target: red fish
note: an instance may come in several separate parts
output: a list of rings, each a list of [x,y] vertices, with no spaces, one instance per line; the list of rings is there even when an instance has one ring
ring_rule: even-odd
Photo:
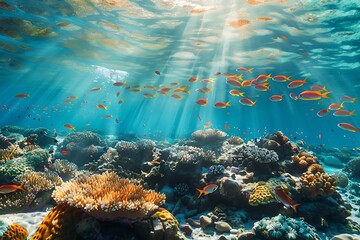
[[[238,101],[243,105],[248,106],[253,106],[256,104],[256,100],[254,103],[251,99],[247,98],[242,98]]]
[[[0,188],[0,194],[6,194],[14,192],[18,190],[21,190],[26,192],[28,191],[24,188],[24,184],[26,183],[21,183],[20,185],[10,184],[1,185]]]
[[[233,96],[243,96],[244,94],[244,92],[241,92],[235,89],[233,89],[228,92]]]
[[[198,105],[203,106],[207,105],[208,101],[207,99],[203,98],[199,98],[196,102]]]
[[[69,129],[70,130],[75,130],[75,127],[72,125],[68,124],[64,124],[64,127]]]
[[[306,83],[306,79],[302,80],[294,80],[289,83],[287,87],[290,88],[297,88],[302,86]]]
[[[240,88],[242,87],[242,83],[238,80],[233,78],[228,78],[227,81],[228,84],[234,87]]]
[[[99,87],[95,87],[90,90],[91,91],[93,92],[98,91],[103,89]]]
[[[313,85],[312,87],[311,85],[311,90],[323,91],[327,91],[326,87],[325,86],[317,85]]]
[[[337,126],[344,130],[352,132],[360,132],[360,128],[357,128],[352,125],[348,123],[343,122],[338,124],[337,125]]]
[[[353,113],[355,112],[355,110],[351,111],[351,112],[347,110],[341,109],[342,110],[338,110],[333,113],[334,116],[343,117],[351,116],[355,116],[357,114]]]
[[[343,106],[344,102],[340,103],[342,104],[334,103],[330,104],[328,108],[330,110],[339,110],[343,108]]]
[[[356,98],[355,98],[348,96],[344,95],[346,96],[342,96],[341,100],[344,102],[348,102],[353,103],[358,99]]]
[[[30,96],[27,94],[22,93],[20,94],[16,94],[15,97],[18,98],[27,98]]]
[[[235,70],[237,71],[244,71],[245,72],[252,73],[252,70],[255,68],[250,68],[250,69],[242,67],[240,67]]]
[[[121,81],[123,82],[119,81],[121,82],[114,82],[113,85],[116,86],[122,86],[126,84],[126,81]]]
[[[270,89],[269,85],[265,84],[255,84],[255,88],[260,91],[268,91]]]
[[[198,81],[198,77],[192,77],[187,80],[190,82],[194,82]]]
[[[60,153],[63,155],[68,155],[70,153],[66,150],[60,150]]]
[[[226,102],[216,102],[214,106],[218,108],[225,108],[231,106],[230,103],[230,101]]]
[[[289,196],[281,187],[278,186],[274,188],[274,194],[277,201],[282,203],[286,208],[287,208],[291,207],[296,213],[296,207],[300,205],[301,204],[294,204],[292,199]]]
[[[214,184],[209,184],[202,189],[195,188],[197,189],[198,192],[199,190],[199,194],[198,198],[202,197],[201,196],[201,195],[205,195],[213,193],[218,189],[218,185]]]
[[[322,117],[323,117],[329,114],[330,110],[328,109],[322,109],[324,110],[320,110],[317,112],[317,116]]]
[[[290,80],[290,76],[281,75],[277,75],[272,78],[274,81],[280,82],[284,82]]]
[[[321,91],[307,90],[308,91],[304,91],[299,94],[299,98],[303,100],[318,100],[322,98],[329,98],[328,94],[331,92],[327,92],[321,93]]]
[[[277,102],[284,100],[282,99],[284,98],[280,95],[272,95],[272,97],[271,95],[269,99],[272,101]]]

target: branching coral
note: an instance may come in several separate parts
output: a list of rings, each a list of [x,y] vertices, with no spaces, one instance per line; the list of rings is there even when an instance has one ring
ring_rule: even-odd
[[[21,175],[16,178],[21,182],[25,182],[25,188],[29,191],[31,191],[35,193],[42,191],[50,190],[54,188],[58,185],[62,185],[62,179],[54,172],[48,170],[44,172],[28,172]]]
[[[19,146],[18,144],[11,144],[10,142],[11,145],[5,149],[2,149],[1,151],[1,155],[0,162],[4,162],[15,158],[21,154],[22,154],[23,151],[22,150]]]
[[[0,197],[0,214],[5,213],[7,213],[16,210],[27,207],[28,206],[33,202],[36,196],[37,195],[30,191],[24,192],[26,191],[16,191],[16,192],[9,194],[1,194]]]
[[[314,173],[310,172],[306,172],[301,175],[300,181],[302,184],[301,189],[307,197],[311,198],[315,198],[317,196],[328,196],[334,193],[338,184],[334,178],[327,174],[323,172],[318,172]]]
[[[55,163],[50,164],[49,168],[55,171],[59,174],[64,175],[74,176],[75,174],[75,170],[76,172],[78,168],[75,164],[63,159],[57,159],[53,162]]]
[[[67,182],[56,188],[52,195],[55,200],[59,203],[66,203],[72,206],[82,209],[98,219],[107,220],[126,220],[133,221],[144,217],[150,214],[165,202],[165,195],[149,190],[144,190],[142,186],[131,183],[128,179],[121,178],[114,173],[109,173],[107,172],[102,174],[95,174],[91,176],[80,176]]]

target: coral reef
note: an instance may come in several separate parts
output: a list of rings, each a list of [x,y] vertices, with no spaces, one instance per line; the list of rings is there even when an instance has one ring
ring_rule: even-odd
[[[59,203],[66,203],[70,205],[81,209],[85,211],[96,218],[104,220],[123,220],[134,221],[142,218],[150,214],[165,202],[165,196],[150,190],[144,190],[142,186],[133,184],[127,179],[121,178],[112,172],[112,173],[95,174],[91,176],[85,176],[83,175],[64,183],[56,188],[52,195],[55,200]]]
[[[76,172],[78,168],[75,164],[63,159],[55,159],[55,161],[48,166],[49,168],[50,169],[58,173],[63,179],[67,179],[75,176],[75,172]]]
[[[273,239],[289,240],[293,239],[302,240],[320,240],[320,237],[316,233],[316,229],[310,225],[303,221],[296,219],[287,217],[280,214],[272,218],[266,217],[259,221],[254,223],[253,230],[258,238]]]
[[[23,191],[16,191],[16,192],[9,194],[1,194],[0,197],[0,214],[19,211],[21,209],[26,209],[34,200],[36,196],[36,194],[30,191],[27,192]]]
[[[226,133],[216,129],[207,129],[203,130],[198,130],[192,133],[192,136],[196,143],[194,144],[199,147],[210,144],[212,144],[223,141],[224,139],[227,135]]]
[[[174,188],[174,193],[179,196],[183,196],[188,193],[189,189],[189,186],[185,183],[178,183]]]
[[[12,159],[16,158],[18,156],[23,153],[22,149],[20,148],[18,144],[15,143],[15,144],[10,143],[10,147],[9,145],[6,149],[0,149],[0,163],[5,162]]]
[[[44,172],[27,172],[18,176],[16,179],[20,182],[26,182],[25,187],[27,190],[32,192],[36,194],[37,193],[43,191],[51,190],[57,186],[62,184],[62,179],[54,172],[48,170]]]
[[[266,182],[258,182],[255,188],[251,194],[249,198],[249,204],[253,206],[262,205],[268,204],[273,202],[277,202],[275,197],[273,191],[274,188],[280,186],[284,191],[288,192],[290,188],[289,187],[289,186],[284,179],[277,178],[273,178],[271,179],[270,179]]]
[[[360,178],[360,158],[357,158],[350,160],[347,164],[345,168],[346,171],[350,172],[351,176],[356,178]]]
[[[0,240],[26,240],[28,236],[28,232],[25,228],[20,225],[16,223],[12,223],[11,226],[10,224],[2,234],[0,230]],[[1,222],[0,220],[0,225],[2,225]]]
[[[306,172],[301,175],[300,181],[302,185],[300,190],[303,192],[306,197],[310,198],[314,198],[318,196],[328,196],[334,193],[338,184],[336,180],[332,177],[326,173],[320,172],[313,173],[311,172]]]
[[[58,205],[54,207],[44,219],[38,228],[36,232],[32,237],[31,240],[56,239],[62,239],[73,240],[77,239],[77,235],[75,229],[76,224],[83,218],[83,213],[81,210],[63,203]]]
[[[222,165],[213,165],[209,167],[208,173],[212,175],[220,175],[224,173],[225,169],[226,168]]]
[[[307,171],[308,167],[312,165],[312,164],[316,164],[318,161],[317,157],[314,156],[307,152],[303,151],[298,154],[291,157],[291,161],[292,160],[289,166],[289,171],[292,173],[302,173]]]

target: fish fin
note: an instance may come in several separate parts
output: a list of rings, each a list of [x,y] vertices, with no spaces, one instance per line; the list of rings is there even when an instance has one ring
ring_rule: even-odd
[[[355,110],[354,110],[350,112],[351,114],[351,116],[356,116],[358,114],[355,114]]]
[[[327,95],[331,93],[331,92],[328,91],[328,92],[321,93],[321,97],[326,98],[331,98]]]
[[[327,91],[326,86],[322,86],[324,87],[320,90],[324,91]]]
[[[23,191],[28,192],[28,190],[24,188],[25,182],[21,183],[17,188],[18,190],[22,190]]]
[[[251,74],[253,69],[255,68],[250,68],[248,72],[249,73]]]
[[[345,107],[344,106],[343,107],[344,103],[343,101],[340,105],[341,108]]]
[[[202,197],[200,196],[205,192],[203,190],[196,188],[197,191],[199,191],[199,194],[198,198]]]
[[[231,106],[230,103],[230,101],[228,101],[227,103],[226,101],[226,106]]]
[[[300,205],[302,204],[293,204],[289,206],[294,210],[295,214],[297,211],[297,209],[296,208]]]

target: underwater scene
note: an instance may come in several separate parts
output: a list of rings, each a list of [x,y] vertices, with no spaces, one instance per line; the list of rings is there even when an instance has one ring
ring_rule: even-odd
[[[75,0],[0,0],[0,240],[173,240],[177,239],[244,240],[268,239],[291,240],[360,240],[360,1],[355,0]]]

